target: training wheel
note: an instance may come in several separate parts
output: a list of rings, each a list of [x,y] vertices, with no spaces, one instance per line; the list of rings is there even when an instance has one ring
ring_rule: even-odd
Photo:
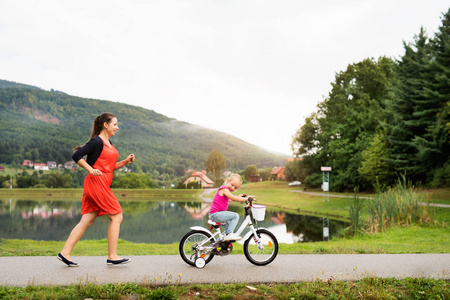
[[[206,264],[206,262],[204,258],[200,257],[198,257],[195,261],[195,266],[198,268],[203,268]]]

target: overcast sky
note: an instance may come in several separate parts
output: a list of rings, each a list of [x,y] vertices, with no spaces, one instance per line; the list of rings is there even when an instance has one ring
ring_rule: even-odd
[[[169,117],[228,133],[268,150],[291,155],[290,145],[293,135],[329,92],[336,73],[346,69],[347,65],[367,58],[385,56],[396,58],[403,54],[403,41],[410,42],[423,26],[431,37],[441,23],[441,15],[450,8],[448,0],[381,0],[247,1],[243,0],[127,1],[0,0],[0,79],[33,85],[48,90],[52,88],[76,96],[121,102],[154,110]]]

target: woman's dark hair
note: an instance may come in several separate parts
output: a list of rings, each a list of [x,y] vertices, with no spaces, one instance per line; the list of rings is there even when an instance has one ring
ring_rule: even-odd
[[[115,118],[116,117],[112,114],[106,112],[96,117],[93,123],[92,128],[91,135],[89,140],[93,139],[94,138],[99,135],[104,128],[103,129],[103,125],[106,121],[106,123],[110,123],[113,118]],[[73,149],[73,150],[77,150],[81,148],[83,146],[78,146]]]

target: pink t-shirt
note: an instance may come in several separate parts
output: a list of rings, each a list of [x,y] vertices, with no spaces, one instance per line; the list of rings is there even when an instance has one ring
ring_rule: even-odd
[[[210,210],[210,214],[222,211],[227,211],[229,203],[229,198],[228,198],[225,196],[221,196],[219,193],[220,190],[224,189],[228,189],[227,187],[223,185],[217,191],[214,197]]]

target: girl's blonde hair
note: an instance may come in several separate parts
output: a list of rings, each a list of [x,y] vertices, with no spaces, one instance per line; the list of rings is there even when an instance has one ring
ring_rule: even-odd
[[[236,179],[234,180],[238,180],[242,185],[242,178],[239,174],[235,173],[232,173],[232,175],[231,173],[227,179],[230,180],[230,181]]]

